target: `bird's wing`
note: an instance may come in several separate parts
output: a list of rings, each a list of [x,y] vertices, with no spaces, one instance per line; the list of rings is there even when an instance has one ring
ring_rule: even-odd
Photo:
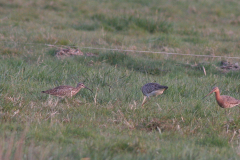
[[[68,89],[69,88],[70,89],[74,88],[71,86],[59,86],[53,89],[59,90]]]
[[[159,83],[147,83],[149,84],[145,84],[142,88],[142,92],[145,93],[146,91],[147,94],[157,90],[164,89],[164,90],[168,88],[167,86],[163,86],[158,84]]]
[[[225,99],[223,100],[226,101],[230,104],[232,105],[236,105],[240,104],[240,100],[234,98],[230,96],[224,95],[221,96]]]
[[[155,89],[160,90],[158,89],[162,89],[166,90],[168,87],[167,86],[157,85],[156,84]]]
[[[53,95],[64,96],[65,96],[66,92],[68,92],[68,90],[72,90],[74,88],[70,86],[59,86],[52,89],[48,89],[50,90],[45,91],[45,93]]]

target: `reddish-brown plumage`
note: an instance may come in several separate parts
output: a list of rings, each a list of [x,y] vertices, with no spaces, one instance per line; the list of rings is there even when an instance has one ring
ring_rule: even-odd
[[[215,97],[217,102],[220,107],[225,108],[231,108],[240,104],[240,100],[238,100],[232,97],[225,95],[220,95],[220,91],[218,87],[214,87],[212,91],[204,97],[204,98],[213,93],[214,91],[215,93]]]

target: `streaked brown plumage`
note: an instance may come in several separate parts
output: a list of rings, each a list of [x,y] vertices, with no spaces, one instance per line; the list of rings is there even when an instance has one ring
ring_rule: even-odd
[[[214,87],[211,92],[204,97],[204,98],[213,93],[214,91],[215,93],[215,97],[218,104],[221,108],[231,108],[240,104],[240,100],[238,100],[232,97],[225,95],[220,95],[220,91],[218,87]]]
[[[71,97],[78,93],[82,88],[85,88],[91,91],[92,93],[92,90],[87,87],[82,83],[78,83],[76,88],[71,86],[59,86],[55,88],[44,91],[41,92],[44,93],[52,95],[63,98],[66,97]]]
[[[147,97],[148,99],[152,96],[155,96],[160,95],[167,89],[169,88],[167,86],[163,86],[157,83],[148,83],[144,85],[141,90],[142,90],[142,92],[144,96],[143,102],[142,103],[142,107],[146,102],[145,103],[146,99]]]

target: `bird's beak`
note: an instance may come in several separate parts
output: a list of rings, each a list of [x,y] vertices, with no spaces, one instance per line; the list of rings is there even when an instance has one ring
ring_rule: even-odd
[[[87,87],[85,85],[84,89],[85,88],[89,90],[93,93],[93,91]]]
[[[213,89],[212,91],[202,98],[203,100],[205,98],[214,92]]]

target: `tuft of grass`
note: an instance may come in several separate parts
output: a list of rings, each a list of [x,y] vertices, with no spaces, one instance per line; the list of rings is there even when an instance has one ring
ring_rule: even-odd
[[[154,48],[158,48],[158,49],[166,46],[175,48],[180,46],[182,43],[181,39],[172,36],[168,34],[166,35],[162,35],[158,37],[149,39],[148,41],[150,45],[151,43],[153,49]]]
[[[0,54],[3,55],[21,55],[22,53],[23,52],[16,48],[12,48],[4,47],[6,48],[1,48],[0,50]]]
[[[216,147],[214,146],[221,147],[228,147],[228,142],[227,140],[222,138],[222,137],[217,136],[219,135],[212,135],[212,134],[209,136],[207,136],[198,141],[198,144],[201,145],[209,147]]]
[[[77,30],[92,31],[97,30],[99,27],[100,29],[100,27],[99,23],[92,21],[93,22],[89,21],[91,22],[81,22],[78,24],[73,25],[73,28]]]
[[[105,29],[105,30],[112,31],[122,31],[126,30],[132,25],[138,26],[140,28],[150,33],[160,32],[165,33],[169,33],[173,31],[173,25],[170,23],[166,21],[159,21],[161,20],[156,21],[152,19],[145,19],[132,16],[125,15],[121,17],[118,16],[114,17],[108,17],[102,14],[96,14],[98,15],[93,15],[91,18],[96,21],[99,21]]]
[[[7,2],[1,2],[0,5],[0,7],[3,7],[12,9],[21,8],[21,5],[13,3],[9,2],[11,3]]]
[[[208,43],[208,41],[200,38],[201,37],[186,37],[188,38],[183,38],[183,41],[195,44]]]
[[[37,35],[34,39],[35,44],[36,43],[45,44],[62,45],[69,45],[70,43],[71,42],[67,39],[54,37],[45,37],[41,35],[38,36]]]

